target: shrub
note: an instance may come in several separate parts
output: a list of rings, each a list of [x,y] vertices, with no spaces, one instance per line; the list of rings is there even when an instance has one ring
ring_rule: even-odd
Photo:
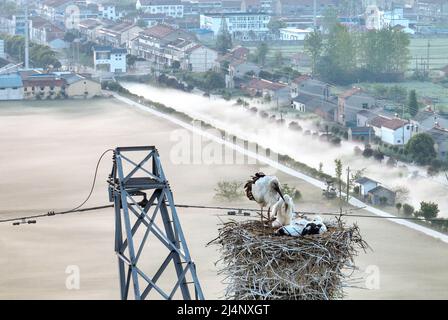
[[[243,196],[242,185],[243,184],[237,181],[220,181],[222,182],[218,182],[217,186],[215,189],[215,197],[222,200],[231,201],[237,200]]]
[[[414,208],[414,207],[406,203],[402,205],[403,209],[403,213],[407,216],[409,216],[413,214],[415,209]]]
[[[363,152],[364,153],[362,153],[364,157],[369,158],[373,155],[373,151],[370,147],[369,149],[366,145],[366,147]]]
[[[379,150],[375,150],[373,153],[373,158],[374,156],[375,160],[377,160],[381,162],[384,158],[384,154],[380,151]]]
[[[419,215],[423,217],[427,220],[431,219],[436,218],[439,212],[438,204],[431,202],[424,202],[423,200],[420,204],[420,206]]]

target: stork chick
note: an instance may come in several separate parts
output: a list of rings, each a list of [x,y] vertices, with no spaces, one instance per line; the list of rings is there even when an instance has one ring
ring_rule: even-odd
[[[280,198],[274,205],[272,209],[273,216],[277,218],[272,224],[272,228],[279,228],[284,226],[289,225],[294,217],[295,206],[292,199],[289,195],[285,194],[284,199]]]

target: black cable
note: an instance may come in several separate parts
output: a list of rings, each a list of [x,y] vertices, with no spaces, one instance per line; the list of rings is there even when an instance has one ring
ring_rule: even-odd
[[[1,220],[0,219],[0,223],[16,221],[21,220],[25,220],[44,217],[49,216],[65,214],[75,212],[80,212],[100,209],[104,208],[113,207],[113,205],[100,206],[84,209],[79,209],[85,205],[90,198],[93,192],[96,182],[99,166],[104,156],[109,152],[114,152],[113,148],[105,150],[98,159],[96,166],[92,183],[90,191],[88,195],[84,201],[80,204],[72,209],[64,211],[58,212],[50,211],[45,214],[40,214],[16,218],[12,218]]]
[[[351,214],[346,212],[351,212],[361,210],[366,208],[364,207],[353,208],[344,210],[344,212],[339,211],[327,212],[317,212],[297,211],[293,213],[304,215],[315,215],[332,216],[353,217],[364,218],[387,219],[391,219],[408,220],[428,222],[435,221],[446,221],[442,218],[437,218],[427,219],[415,217],[403,217],[395,216],[389,217],[374,215]],[[71,213],[97,210],[109,208],[113,208],[113,204],[107,205],[64,211],[58,212],[51,212],[44,214],[5,219],[0,221],[0,223],[9,222],[34,218],[47,217],[47,216],[60,215]],[[253,212],[260,212],[260,209],[246,208],[223,207],[217,206],[208,206],[192,205],[178,204],[174,206],[178,208],[197,209],[203,209],[226,210],[240,211]]]
[[[97,162],[93,180],[91,188],[89,193],[87,197],[81,204],[76,207],[72,209],[67,211],[66,213],[75,211],[83,206],[90,198],[93,192],[96,182],[97,175],[99,167],[100,164],[104,156],[109,152],[114,152],[114,150],[112,149],[108,149],[102,153]]]

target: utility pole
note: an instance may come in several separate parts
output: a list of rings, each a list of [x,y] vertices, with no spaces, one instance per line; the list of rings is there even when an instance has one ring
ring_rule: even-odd
[[[426,76],[430,75],[429,74],[429,69],[430,53],[430,41],[428,38],[427,49],[427,57],[426,72]]]
[[[28,0],[27,0],[25,4],[25,69],[28,70],[29,68],[29,29],[28,10]]]
[[[317,28],[317,0],[314,0],[314,9],[313,7],[314,19],[313,23],[314,25],[314,30],[318,29]]]
[[[346,194],[346,199],[347,203],[349,202],[350,194],[350,167],[347,167],[347,181],[346,185],[347,183]]]

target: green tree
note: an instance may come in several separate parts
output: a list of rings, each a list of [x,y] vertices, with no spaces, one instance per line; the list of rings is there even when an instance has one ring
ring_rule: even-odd
[[[406,216],[409,216],[413,214],[415,209],[414,208],[414,207],[406,203],[401,207],[403,207],[403,211]]]
[[[222,182],[218,182],[217,186],[215,189],[215,198],[222,200],[230,201],[234,201],[242,197],[243,195],[242,183],[241,183],[237,181],[220,181]]]
[[[207,91],[208,90],[213,90],[223,88],[225,87],[225,80],[223,75],[219,73],[213,71],[209,71],[205,73],[204,81],[204,85]]]
[[[126,62],[128,67],[134,67],[135,63],[137,60],[137,56],[131,54],[127,54],[126,57]]]
[[[322,34],[318,31],[316,30],[311,33],[307,34],[307,35],[304,42],[304,50],[311,56],[312,62],[312,70],[313,74],[314,74],[316,70],[316,66],[317,62],[321,55],[323,51],[323,39]]]
[[[222,54],[226,54],[228,50],[232,48],[232,39],[231,35],[228,30],[227,23],[226,19],[222,16],[220,29],[216,39],[216,47],[218,51]]]
[[[340,159],[336,159],[334,160],[335,164],[335,171],[338,184],[339,194],[339,196],[342,200],[342,166],[343,168],[342,162]]]
[[[279,50],[277,51],[276,52],[274,57],[275,63],[277,66],[281,66],[283,62],[283,55],[281,51]]]
[[[266,42],[260,42],[260,43],[257,47],[255,55],[256,62],[264,66],[266,62],[266,58],[269,51],[269,48]]]
[[[426,202],[422,201],[420,204],[420,210],[418,211],[418,215],[423,217],[427,220],[436,218],[439,212],[438,204],[431,202]]]
[[[418,104],[416,91],[415,90],[411,90],[409,94],[408,107],[408,111],[411,116],[416,116],[419,110]]]
[[[432,137],[428,134],[424,133],[420,133],[412,137],[408,142],[405,147],[405,151],[409,154],[416,163],[420,165],[425,165],[430,164],[432,160],[436,158],[436,152],[434,146],[435,143]]]
[[[337,10],[332,7],[330,7],[326,9],[324,13],[323,24],[322,22],[324,32],[328,33],[329,31],[333,29],[336,24],[338,24],[338,15]]]
[[[286,23],[283,21],[276,19],[271,18],[267,26],[271,33],[277,38],[279,38],[280,34],[280,29],[285,28],[287,27]]]
[[[76,32],[73,32],[76,30],[71,30],[67,31],[64,35],[64,36],[63,40],[67,42],[72,43],[78,36]]]

